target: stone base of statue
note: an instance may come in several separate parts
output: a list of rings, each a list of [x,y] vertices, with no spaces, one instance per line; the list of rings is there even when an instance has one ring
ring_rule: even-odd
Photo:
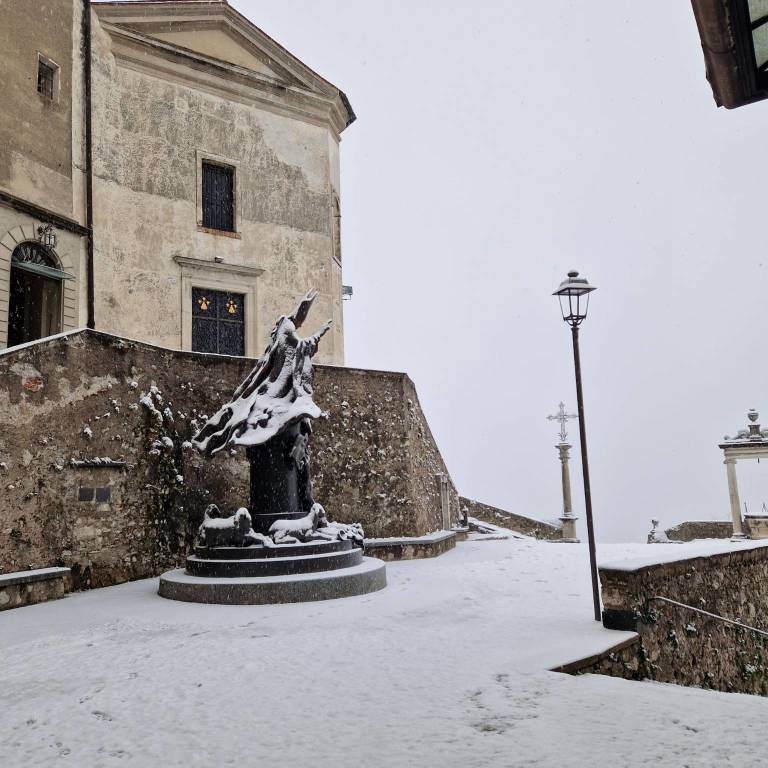
[[[384,562],[363,555],[363,533],[359,525],[348,525],[329,522],[320,504],[314,504],[310,513],[298,519],[290,518],[274,521],[267,535],[254,531],[249,511],[243,507],[230,517],[222,517],[216,505],[210,505],[206,512],[194,553],[186,559],[186,568],[167,572],[160,577],[159,593],[161,597],[190,602],[229,604],[265,604],[324,600],[370,593],[386,587],[386,571]]]
[[[188,602],[248,605],[316,601],[366,594],[386,587],[386,570],[383,561],[364,556],[361,548],[348,540],[286,545],[271,547],[261,546],[221,548],[195,547],[195,553],[187,558],[186,568],[169,571],[160,577],[159,595],[163,597]]]

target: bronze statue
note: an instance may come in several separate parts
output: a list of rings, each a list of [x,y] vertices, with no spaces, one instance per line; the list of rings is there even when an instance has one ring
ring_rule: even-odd
[[[321,339],[332,326],[329,320],[315,335],[301,339],[297,333],[307,316],[317,293],[312,289],[298,304],[291,315],[280,316],[271,333],[270,343],[255,367],[233,394],[232,400],[209,419],[193,440],[193,444],[209,457],[228,447],[245,446],[250,466],[250,514],[256,534],[271,536],[279,543],[335,538],[351,538],[363,542],[361,526],[344,526],[328,522],[324,510],[313,498],[310,468],[310,441],[313,420],[324,414],[313,400],[313,371],[312,358],[316,353]]]

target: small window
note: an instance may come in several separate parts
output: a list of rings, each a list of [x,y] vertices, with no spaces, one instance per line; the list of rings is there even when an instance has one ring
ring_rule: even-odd
[[[38,60],[37,91],[47,100],[54,101],[56,94],[56,80],[58,71],[58,67],[51,61],[39,55]]]
[[[202,223],[203,227],[216,230],[231,232],[235,232],[234,185],[234,168],[209,162],[202,161]]]
[[[192,288],[192,351],[241,356],[245,354],[244,334],[244,295],[236,293],[198,288]]]

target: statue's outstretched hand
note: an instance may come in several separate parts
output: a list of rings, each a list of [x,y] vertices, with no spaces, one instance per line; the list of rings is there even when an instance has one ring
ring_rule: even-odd
[[[326,322],[320,330],[316,335],[318,339],[325,335],[330,329],[332,327],[333,321],[329,319]]]

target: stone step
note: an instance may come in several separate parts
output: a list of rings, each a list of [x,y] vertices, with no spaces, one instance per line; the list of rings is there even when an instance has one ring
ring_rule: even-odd
[[[0,611],[32,604],[63,597],[71,588],[71,569],[67,567],[52,567],[47,568],[0,574]]]
[[[235,578],[281,576],[287,575],[313,573],[353,567],[361,563],[363,558],[362,549],[356,548],[345,551],[289,557],[232,560],[226,559],[202,559],[194,555],[188,557],[186,563],[186,572],[192,576],[212,578]]]
[[[160,578],[158,594],[164,598],[197,603],[240,605],[256,605],[326,600],[365,594],[382,589],[386,586],[386,564],[374,558],[364,557],[361,563],[355,566],[328,572],[258,578],[203,578],[190,575],[179,569],[166,572]]]
[[[292,557],[325,553],[347,551],[353,549],[353,542],[349,540],[341,541],[314,542],[295,544],[283,544],[272,547],[266,547],[261,545],[246,547],[219,547],[211,548],[196,546],[195,555],[202,560],[243,560]]]

